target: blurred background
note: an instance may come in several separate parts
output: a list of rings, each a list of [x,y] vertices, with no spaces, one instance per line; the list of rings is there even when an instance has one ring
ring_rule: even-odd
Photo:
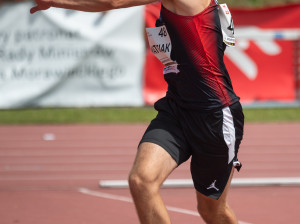
[[[167,87],[162,74],[162,65],[149,50],[145,36],[145,27],[153,27],[159,14],[159,4],[110,11],[103,13],[89,13],[54,8],[31,15],[28,10],[34,5],[33,1],[0,1],[0,224],[22,223],[31,224],[138,223],[128,189],[109,189],[99,188],[99,180],[126,180],[136,152],[136,147],[147,125],[156,114],[152,103],[165,95]],[[297,223],[300,218],[298,206],[300,197],[300,141],[300,0],[221,0],[228,4],[233,18],[235,27],[236,47],[226,49],[224,60],[231,77],[235,91],[241,97],[246,121],[244,138],[239,155],[243,165],[243,172],[237,173],[235,178],[246,178],[248,182],[262,181],[264,187],[248,186],[233,188],[230,201],[240,220],[240,224],[269,223],[276,224]],[[171,211],[172,223],[199,223],[192,185],[187,188],[162,190],[163,198]],[[185,163],[172,174],[171,179],[190,179],[189,164]],[[274,177],[277,185],[285,187],[273,187]]]
[[[162,66],[158,60],[153,56],[147,47],[147,41],[144,34],[144,28],[153,26],[159,13],[159,4],[110,11],[103,13],[88,13],[54,8],[31,15],[28,10],[33,6],[33,1],[0,1],[0,109],[49,108],[78,108],[139,107],[150,106],[158,99],[164,95],[167,87],[161,74]],[[236,47],[227,49],[225,55],[225,62],[231,76],[235,90],[246,107],[299,107],[300,85],[299,77],[300,49],[300,6],[297,0],[281,0],[271,1],[267,0],[237,1],[227,1],[234,19],[236,42]]]

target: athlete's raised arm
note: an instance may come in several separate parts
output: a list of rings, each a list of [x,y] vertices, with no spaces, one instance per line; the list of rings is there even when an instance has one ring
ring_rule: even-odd
[[[158,0],[35,0],[36,4],[29,12],[34,13],[41,10],[45,10],[51,7],[63,8],[68,9],[83,11],[90,12],[98,12],[105,11],[113,9],[124,8],[134,6],[143,5],[155,2]]]

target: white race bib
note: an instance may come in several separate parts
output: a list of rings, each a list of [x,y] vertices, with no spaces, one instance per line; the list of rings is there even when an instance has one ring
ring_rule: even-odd
[[[178,64],[170,58],[172,47],[170,37],[165,26],[165,25],[161,26],[152,28],[146,28],[146,30],[148,38],[149,45],[152,52],[165,66],[176,65]]]
[[[230,12],[228,7],[227,6],[225,2],[224,4],[220,4],[219,10],[219,14],[221,25],[222,32],[223,36],[223,42],[228,46],[235,46],[234,27],[233,20]]]

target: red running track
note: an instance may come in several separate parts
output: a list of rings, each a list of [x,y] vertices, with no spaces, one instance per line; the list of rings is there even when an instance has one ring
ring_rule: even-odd
[[[143,124],[131,125],[52,125],[22,126],[0,126],[0,224],[12,224],[16,223],[29,224],[103,224],[117,223],[137,224],[138,220],[130,196],[128,189],[101,189],[98,184],[99,180],[113,180],[126,179],[135,155],[138,142],[147,126]],[[243,164],[243,170],[239,173],[235,173],[235,178],[254,177],[300,177],[300,123],[285,123],[283,124],[246,124],[244,140],[241,145],[239,157]],[[299,209],[300,187],[276,187],[232,187],[229,200],[241,223],[262,224],[274,224],[299,223],[300,217]],[[163,198],[170,212],[171,219],[174,224],[187,224],[202,223],[196,212],[195,191],[191,188],[161,189]],[[188,161],[177,169],[169,178],[176,179],[186,179],[190,178]]]

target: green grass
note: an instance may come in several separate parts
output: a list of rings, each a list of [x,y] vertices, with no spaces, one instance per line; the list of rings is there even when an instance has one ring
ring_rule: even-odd
[[[0,111],[0,124],[57,124],[80,123],[127,123],[148,122],[156,115],[156,111],[151,107],[141,107],[139,108],[51,108],[29,109],[5,110]]]
[[[55,108],[27,109],[5,110],[0,110],[0,124],[43,124],[78,124],[83,123],[87,124],[106,123],[147,123],[156,116],[156,111],[151,107],[130,107],[128,108]],[[300,108],[282,108],[264,109],[258,108],[260,109],[244,109],[245,119],[246,122],[300,122]]]
[[[264,109],[260,108],[258,109],[244,109],[245,119],[246,122],[261,122],[259,123],[268,122],[300,122],[300,108],[272,108]]]

